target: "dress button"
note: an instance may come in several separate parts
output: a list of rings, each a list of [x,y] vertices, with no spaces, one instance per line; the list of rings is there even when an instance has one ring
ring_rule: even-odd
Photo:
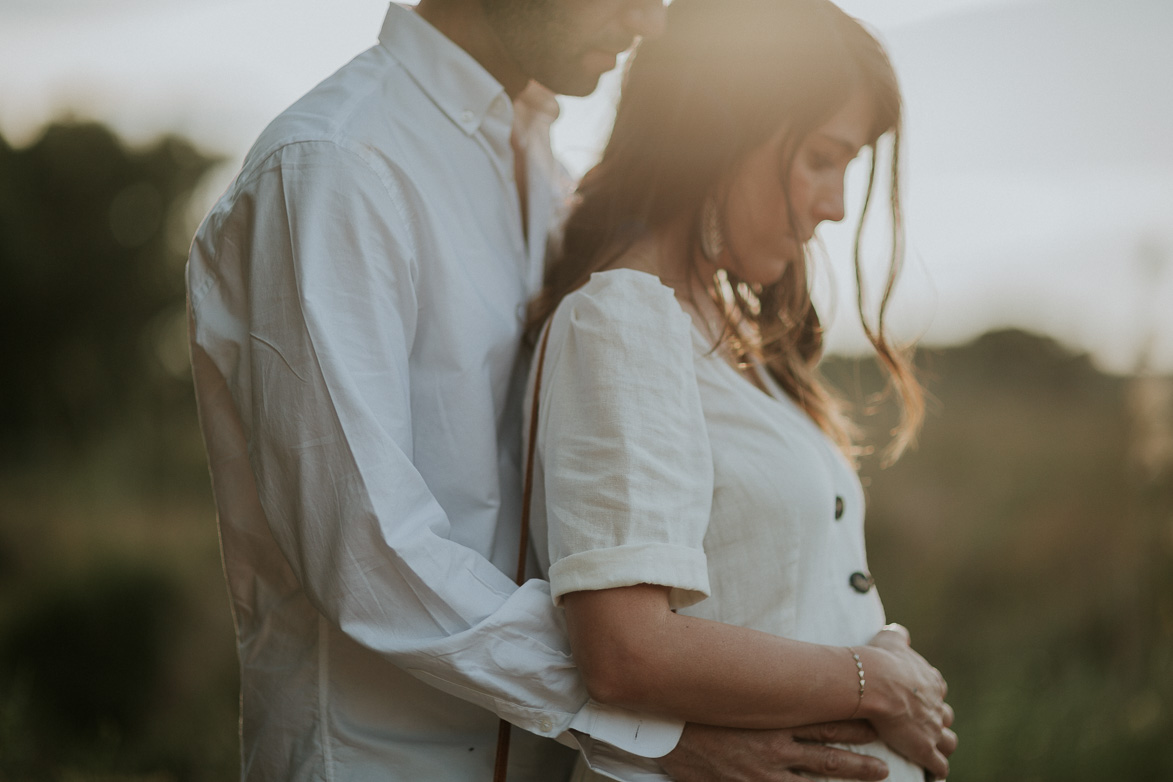
[[[836,496],[835,501],[835,507],[834,518],[839,521],[843,515],[845,506],[844,501],[842,496]]]
[[[856,572],[850,575],[849,582],[851,587],[860,593],[867,593],[874,584],[874,579],[870,574],[866,574],[862,572]]]

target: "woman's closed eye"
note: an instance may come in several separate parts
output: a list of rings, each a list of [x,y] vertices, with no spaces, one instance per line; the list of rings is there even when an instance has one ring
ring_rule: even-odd
[[[834,169],[838,164],[838,160],[833,156],[820,152],[811,152],[807,157],[807,165],[812,171],[821,172]]]

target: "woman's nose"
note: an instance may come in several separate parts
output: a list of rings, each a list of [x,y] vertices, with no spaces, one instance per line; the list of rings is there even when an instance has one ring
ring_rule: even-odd
[[[664,31],[666,10],[663,0],[632,0],[624,18],[626,26],[634,35],[651,38],[658,36]]]
[[[816,225],[824,221],[839,222],[845,218],[844,193],[842,183],[837,187],[832,187],[825,191],[815,203],[813,215]]]

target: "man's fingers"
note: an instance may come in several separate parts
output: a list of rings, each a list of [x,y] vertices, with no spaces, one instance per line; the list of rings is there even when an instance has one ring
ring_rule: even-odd
[[[804,774],[796,773],[790,770],[784,769],[772,771],[768,777],[754,777],[751,782],[809,782],[809,778]],[[716,777],[712,778],[725,780],[725,777]],[[712,782],[712,780],[706,780],[706,782]]]
[[[870,723],[864,720],[849,720],[804,726],[792,730],[792,734],[796,740],[806,742],[856,744],[865,744],[877,739],[878,735]]]
[[[809,726],[795,730],[733,730],[689,723],[674,751],[658,761],[675,782],[711,782],[718,779],[728,782],[805,782],[799,771],[843,780],[874,782],[887,778],[888,770],[883,761],[807,740],[832,740],[841,742],[847,739],[869,740],[875,735],[867,725],[848,723],[833,723]],[[808,739],[799,741],[799,733]]]
[[[879,759],[820,744],[811,744],[801,743],[794,746],[800,754],[791,767],[821,776],[865,782],[877,782],[888,777],[888,766]]]

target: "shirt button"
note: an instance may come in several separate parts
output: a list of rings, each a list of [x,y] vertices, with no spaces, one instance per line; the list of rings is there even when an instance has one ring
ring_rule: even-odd
[[[845,506],[844,501],[842,496],[836,496],[835,501],[835,507],[834,516],[835,520],[840,520],[843,515]]]
[[[460,114],[462,123],[467,124],[472,123],[475,119],[475,115],[473,111],[469,110],[465,110]]]
[[[874,584],[874,579],[870,574],[866,574],[862,572],[854,572],[849,578],[850,585],[853,589],[862,594],[868,592]]]
[[[539,725],[542,731],[549,732],[552,728],[552,721],[548,718],[541,718]]]

